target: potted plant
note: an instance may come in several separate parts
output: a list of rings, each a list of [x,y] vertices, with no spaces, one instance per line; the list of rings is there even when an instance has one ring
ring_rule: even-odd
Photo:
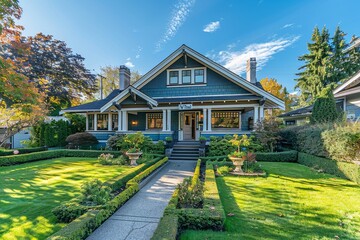
[[[169,136],[165,138],[166,144],[166,148],[172,148],[174,144],[173,139],[173,138]]]
[[[201,136],[199,138],[200,144],[200,148],[205,148],[207,139],[205,138],[207,137]]]
[[[233,163],[236,168],[235,168],[234,172],[238,173],[242,173],[243,172],[242,168],[241,168],[245,161],[247,157],[246,158],[247,155],[245,151],[241,151],[241,146],[243,146],[245,147],[250,145],[249,139],[248,139],[247,135],[243,135],[242,137],[239,137],[236,133],[230,141],[232,144],[232,145],[237,147],[237,150],[228,155],[229,158]]]
[[[124,141],[129,144],[130,148],[128,150],[125,154],[129,157],[130,161],[131,161],[130,164],[134,166],[137,165],[136,161],[142,154],[140,147],[144,142],[145,140],[145,136],[140,132],[138,132],[134,134],[129,134],[125,136]]]

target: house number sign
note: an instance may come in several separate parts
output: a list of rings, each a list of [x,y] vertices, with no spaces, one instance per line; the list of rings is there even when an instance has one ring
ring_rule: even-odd
[[[193,105],[191,104],[179,104],[178,106],[179,110],[188,110],[193,108]]]

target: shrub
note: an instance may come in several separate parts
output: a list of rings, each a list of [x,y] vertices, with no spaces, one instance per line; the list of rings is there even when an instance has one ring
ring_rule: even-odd
[[[128,160],[122,155],[116,158],[114,158],[114,155],[107,153],[109,154],[102,153],[98,158],[100,164],[105,165],[123,165],[127,164]]]
[[[151,239],[152,240],[175,240],[177,236],[179,228],[178,216],[175,214],[168,214],[170,215],[165,215],[161,218],[157,228],[154,234]]]
[[[124,137],[126,136],[123,134],[117,134],[115,135],[110,137],[107,141],[107,148],[113,150],[123,150],[118,146],[118,142],[122,142]]]
[[[310,122],[313,124],[324,123],[332,123],[339,120],[343,114],[339,114],[339,113],[336,107],[336,103],[333,95],[330,89],[324,89],[321,96],[320,97],[316,99],[312,112],[312,114],[310,118]]]
[[[217,168],[217,173],[222,176],[223,176],[227,175],[230,171],[230,170],[229,166],[222,166]]]
[[[137,164],[140,164],[148,162],[153,160],[155,157],[154,155],[146,153],[142,154],[142,156],[137,160]]]
[[[56,217],[59,222],[62,222],[67,223],[72,221],[83,214],[90,209],[88,206],[80,205],[76,199],[72,200],[74,201],[69,201],[61,204],[53,209],[52,212]]]
[[[18,154],[23,154],[35,152],[47,151],[49,149],[46,147],[34,147],[32,148],[23,148],[7,150],[0,150],[0,156],[5,156],[14,155],[14,151],[18,151]]]
[[[345,125],[337,125],[332,129],[322,132],[322,138],[324,142],[325,147],[331,158],[338,161],[349,161],[347,162],[356,161],[360,160],[360,123],[350,123]]]
[[[68,143],[69,148],[84,147],[97,145],[98,143],[98,141],[95,136],[87,132],[80,132],[82,133],[77,133],[70,135],[66,138],[66,142]]]
[[[265,148],[267,151],[274,152],[274,151],[277,147],[278,143],[280,139],[279,132],[279,122],[274,118],[276,117],[272,117],[268,119],[264,119],[263,121],[259,122],[255,125],[255,132],[256,136]]]
[[[96,179],[90,181],[88,181],[83,184],[80,191],[81,192],[81,196],[79,197],[81,204],[88,206],[93,206],[105,204],[110,198],[111,188],[107,186],[103,186],[103,184],[100,180]]]
[[[191,184],[191,180],[190,178],[186,178],[183,182],[178,185],[179,192],[178,195],[178,208],[199,208],[202,206],[203,198],[203,187],[201,181],[196,182],[195,186],[191,189],[190,188]]]
[[[341,162],[312,155],[304,153],[299,152],[298,155],[298,161],[299,163],[323,172],[335,175],[342,178],[349,179],[357,183],[358,184],[360,184],[360,165],[353,163],[345,162]]]
[[[256,153],[256,159],[257,161],[272,162],[297,162],[297,158],[298,154],[297,151],[293,150],[289,150],[291,151],[278,152],[268,153]]]

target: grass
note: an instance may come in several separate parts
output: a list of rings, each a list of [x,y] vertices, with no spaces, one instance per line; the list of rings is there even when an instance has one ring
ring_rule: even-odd
[[[0,167],[0,239],[43,239],[61,228],[64,225],[56,223],[56,219],[50,211],[57,205],[72,198],[78,194],[81,184],[85,181],[95,178],[104,181],[125,172],[131,168],[124,166],[104,166],[97,164],[97,159],[91,158],[73,158],[59,158],[45,161],[41,161],[6,167]]]
[[[360,187],[352,182],[335,177],[331,175],[316,172],[309,168],[295,163],[260,163],[268,173],[268,177],[261,177],[255,178],[227,176],[217,178],[217,182],[227,218],[225,224],[225,232],[199,231],[190,230],[186,231],[180,236],[180,240],[203,239],[310,239],[360,239]]]

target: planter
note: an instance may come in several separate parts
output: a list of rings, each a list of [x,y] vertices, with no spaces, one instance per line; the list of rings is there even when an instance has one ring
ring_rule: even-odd
[[[200,143],[200,148],[205,148],[206,144],[206,140],[201,140]]]
[[[130,153],[128,152],[124,153],[128,156],[131,162],[129,163],[133,166],[136,166],[137,165],[136,160],[140,159],[139,158],[142,154],[142,152]]]
[[[173,148],[174,144],[174,141],[166,141],[166,148]]]
[[[230,155],[229,159],[234,163],[232,164],[236,167],[234,171],[234,172],[239,173],[243,173],[243,172],[242,168],[241,168],[244,163],[245,159],[244,158],[232,157]]]

